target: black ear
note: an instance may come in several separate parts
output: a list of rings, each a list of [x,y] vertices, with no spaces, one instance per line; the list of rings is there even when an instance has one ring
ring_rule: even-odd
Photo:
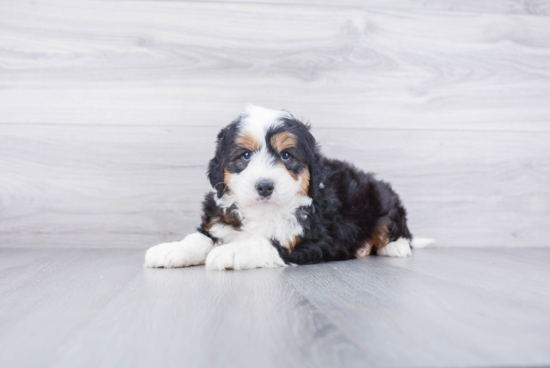
[[[308,197],[314,198],[317,194],[319,190],[322,185],[323,177],[323,167],[321,163],[322,157],[319,147],[317,144],[315,139],[311,133],[309,125],[301,124],[305,127],[305,131],[303,135],[306,148],[308,163],[308,167],[310,174],[310,179],[308,191]]]
[[[217,137],[216,149],[214,158],[210,160],[207,173],[209,179],[212,186],[217,192],[217,196],[219,199],[223,195],[225,188],[224,178],[225,156],[226,144],[229,127],[226,127],[220,131]]]

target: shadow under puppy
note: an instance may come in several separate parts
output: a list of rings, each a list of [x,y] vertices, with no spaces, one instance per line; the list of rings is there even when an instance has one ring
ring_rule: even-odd
[[[218,133],[215,157],[209,162],[208,175],[214,191],[207,194],[203,204],[202,223],[196,232],[177,242],[159,244],[146,251],[145,267],[181,267],[204,264],[208,270],[244,269],[284,266],[288,264],[306,264],[349,259],[374,254],[381,256],[406,257],[411,256],[411,246],[422,247],[433,241],[426,239],[413,239],[407,225],[405,208],[389,184],[375,179],[373,174],[364,172],[345,162],[326,158],[322,155],[308,127],[286,111],[272,110],[250,105],[238,118]]]

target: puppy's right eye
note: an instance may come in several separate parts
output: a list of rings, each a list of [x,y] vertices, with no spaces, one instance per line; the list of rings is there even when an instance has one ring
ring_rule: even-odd
[[[249,161],[251,159],[252,153],[251,151],[247,151],[243,153],[241,157],[244,161]]]

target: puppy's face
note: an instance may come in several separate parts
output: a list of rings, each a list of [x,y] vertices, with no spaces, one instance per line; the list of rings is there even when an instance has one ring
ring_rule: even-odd
[[[232,195],[238,206],[242,208],[253,206],[275,207],[284,205],[301,196],[311,196],[312,187],[316,168],[316,143],[307,126],[292,117],[288,112],[264,109],[259,107],[249,106],[242,116],[220,132],[217,144],[216,155],[209,165],[209,175],[212,185],[217,190],[218,199],[225,195]]]

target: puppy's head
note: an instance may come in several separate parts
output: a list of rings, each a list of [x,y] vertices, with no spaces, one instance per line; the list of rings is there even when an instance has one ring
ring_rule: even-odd
[[[309,131],[309,127],[296,119],[286,111],[265,109],[257,106],[247,106],[245,112],[236,120],[218,133],[217,145],[215,157],[210,161],[208,173],[209,179],[219,198],[230,194],[241,208],[252,206],[281,206],[301,196],[314,197],[320,185],[320,177],[319,156],[315,140]]]

